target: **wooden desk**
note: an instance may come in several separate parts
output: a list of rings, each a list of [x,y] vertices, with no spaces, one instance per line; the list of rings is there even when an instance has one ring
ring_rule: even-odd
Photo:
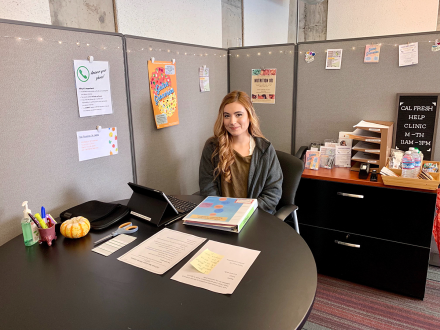
[[[164,275],[157,275],[122,262],[116,259],[161,229],[132,217],[133,224],[138,225],[137,240],[107,257],[91,252],[94,242],[115,230],[119,223],[105,230],[90,233],[84,238],[73,240],[59,235],[52,247],[35,245],[31,247],[24,247],[22,235],[0,247],[0,329],[125,329],[177,329],[181,330],[214,329],[250,329],[301,329],[307,318],[313,304],[317,282],[316,266],[311,252],[304,240],[288,225],[270,214],[257,209],[240,234],[182,225],[181,221],[172,224],[169,228],[213,240],[262,251],[232,295],[223,295],[174,281],[169,279],[192,257],[192,253]],[[203,199],[199,196],[186,196],[187,200],[199,202]]]
[[[313,252],[319,273],[423,299],[425,290],[427,270],[429,261],[431,236],[435,209],[436,191],[420,190],[388,186],[384,185],[379,175],[378,183],[358,179],[358,173],[347,169],[335,168],[336,169],[305,170],[296,195],[296,203],[299,207],[298,218],[301,234]]]

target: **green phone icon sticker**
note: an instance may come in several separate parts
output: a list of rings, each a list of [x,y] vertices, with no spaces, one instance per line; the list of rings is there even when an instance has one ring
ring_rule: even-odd
[[[90,76],[89,70],[84,66],[80,66],[77,70],[77,75],[78,79],[82,82],[87,82]]]

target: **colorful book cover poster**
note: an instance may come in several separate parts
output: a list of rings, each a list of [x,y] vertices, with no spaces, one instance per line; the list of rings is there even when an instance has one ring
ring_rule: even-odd
[[[154,61],[154,63],[150,60],[148,63],[148,67],[150,87],[150,92],[154,114],[154,118],[156,123],[156,127],[159,129],[179,124],[177,94],[176,73],[176,65],[171,62],[166,62]]]
[[[378,63],[379,61],[380,49],[380,45],[366,45],[365,50],[364,63]]]
[[[276,75],[277,69],[252,69],[252,77],[251,90],[252,102],[254,103],[275,104]]]

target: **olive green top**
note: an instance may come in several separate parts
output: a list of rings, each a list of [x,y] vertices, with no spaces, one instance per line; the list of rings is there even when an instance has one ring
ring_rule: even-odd
[[[221,185],[222,197],[247,198],[248,180],[249,175],[249,171],[252,155],[244,157],[234,150],[235,162],[230,166],[231,172],[231,183],[225,182],[223,175],[221,178]]]

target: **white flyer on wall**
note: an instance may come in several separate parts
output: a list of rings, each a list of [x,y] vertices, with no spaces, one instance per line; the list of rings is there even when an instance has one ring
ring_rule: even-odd
[[[109,66],[108,61],[95,61],[91,62],[86,60],[74,60],[74,66],[79,112],[80,117],[92,116],[110,114],[112,113],[112,105],[109,74]]]
[[[415,43],[410,43],[402,45],[399,45],[399,67],[402,66],[406,66],[418,64],[418,42],[413,42]]]
[[[78,151],[79,157],[79,161],[82,161],[106,156],[118,154],[117,127],[112,127],[110,128],[103,128],[99,130],[101,131],[96,130],[82,131],[77,132]]]
[[[326,69],[341,69],[342,55],[342,49],[329,49],[327,50],[326,63]]]

